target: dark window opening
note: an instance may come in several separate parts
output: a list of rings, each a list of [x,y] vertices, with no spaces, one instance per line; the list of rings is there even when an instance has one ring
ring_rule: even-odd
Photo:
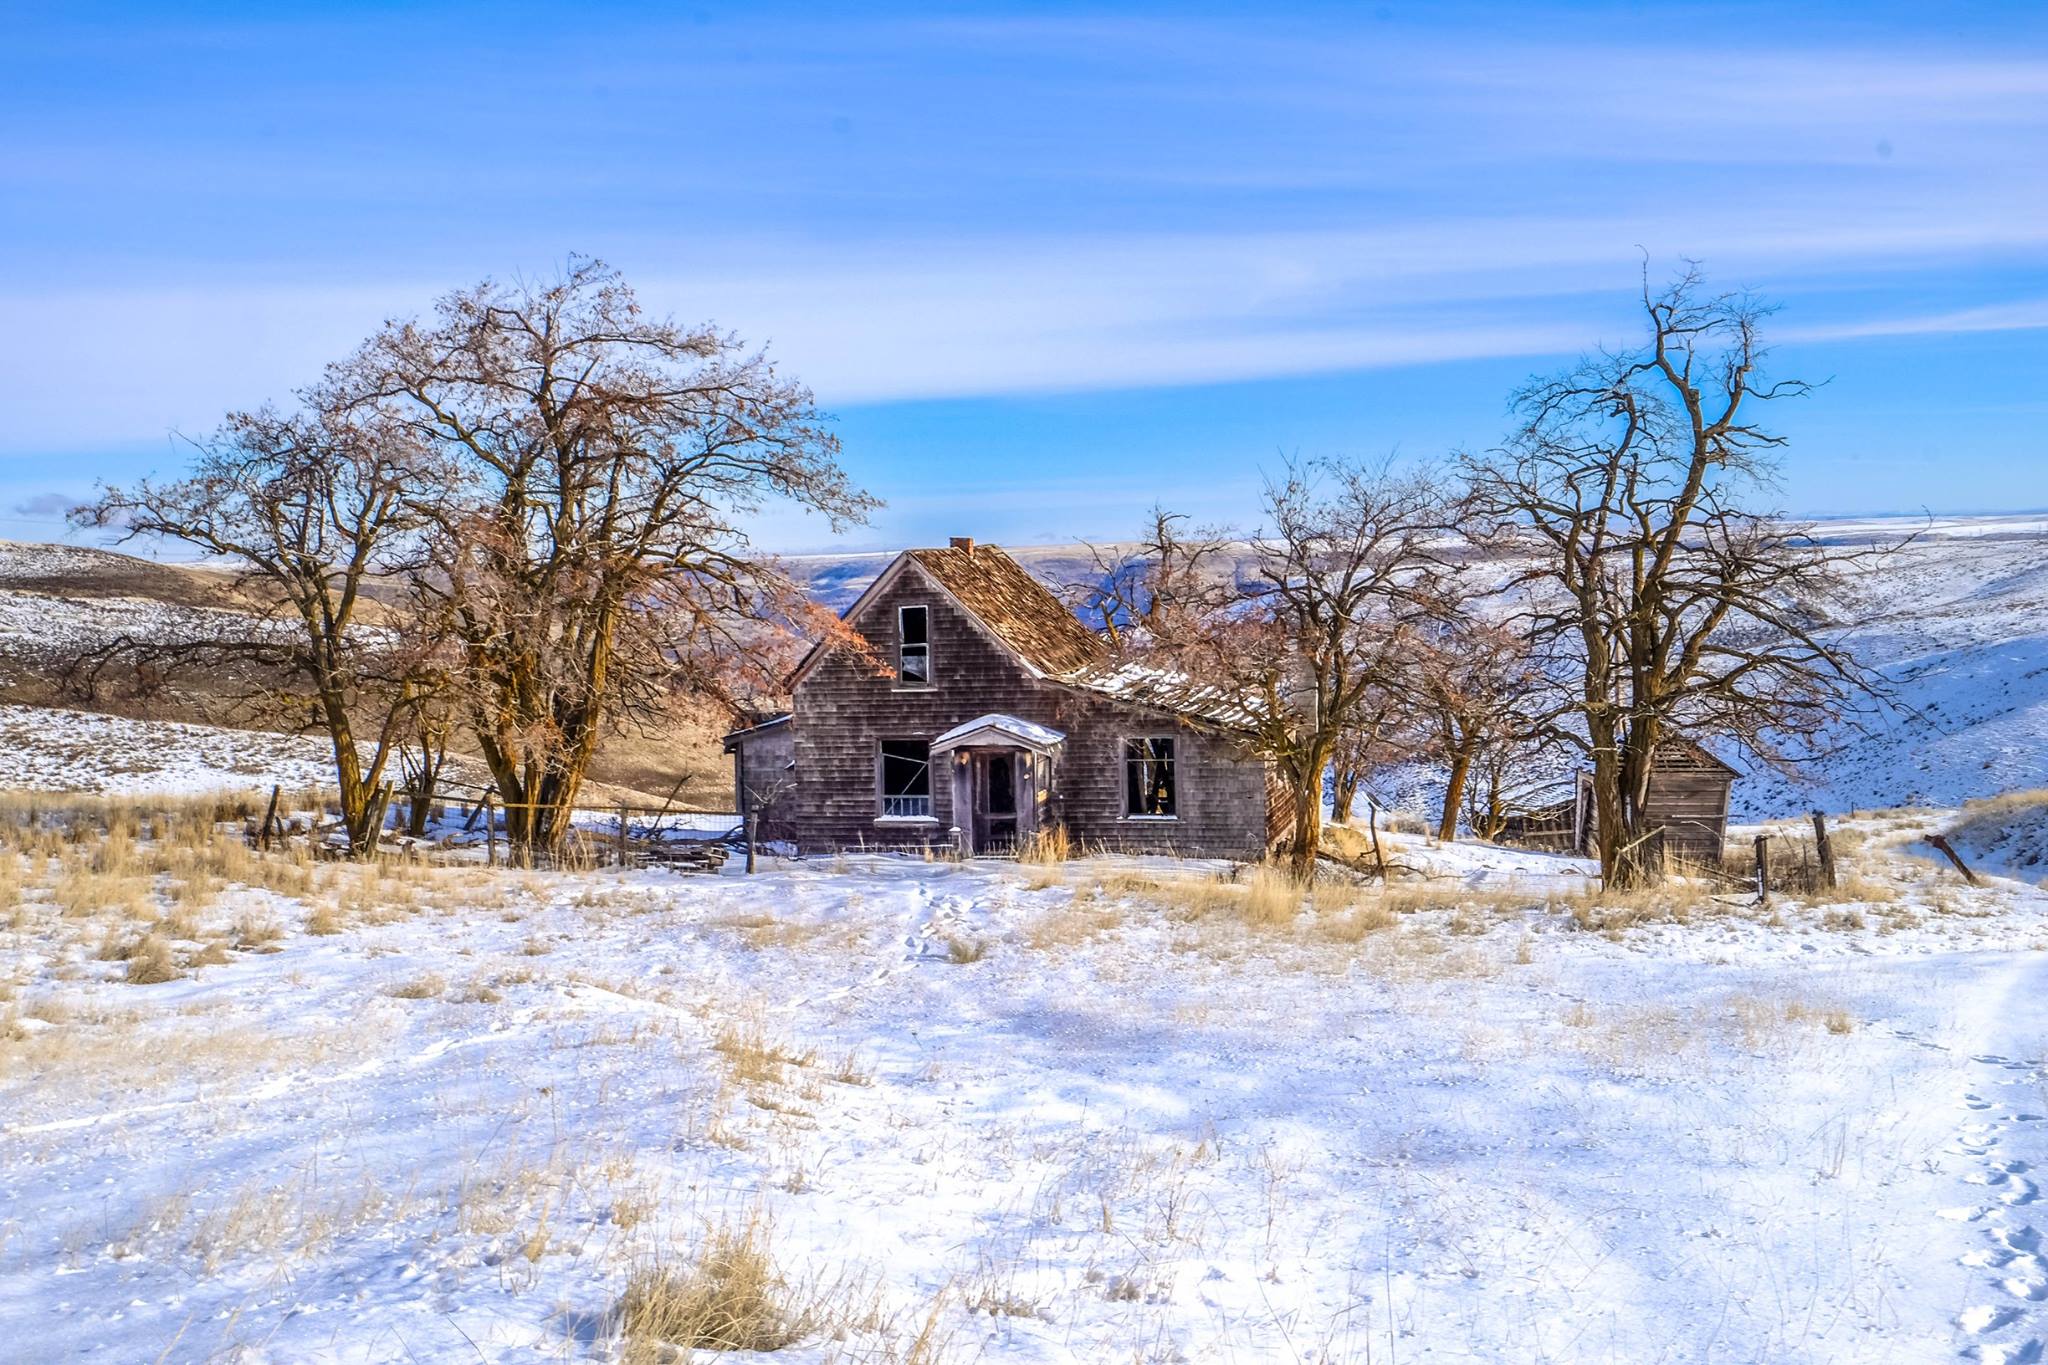
[[[1175,741],[1172,737],[1127,739],[1125,758],[1128,815],[1144,817],[1171,817],[1176,815]]]
[[[929,685],[931,677],[928,607],[918,605],[899,608],[899,681],[905,684]]]
[[[929,744],[924,741],[881,741],[880,751],[881,814],[885,817],[908,818],[928,818],[932,813],[930,758]]]

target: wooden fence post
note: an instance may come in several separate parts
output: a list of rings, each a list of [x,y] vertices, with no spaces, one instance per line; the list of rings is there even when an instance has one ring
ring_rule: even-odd
[[[1760,834],[1755,837],[1755,870],[1758,893],[1758,905],[1768,906],[1770,898],[1769,878],[1770,874],[1769,834]]]
[[[487,866],[495,866],[497,861],[497,827],[494,808],[494,792],[487,792],[480,808],[487,835]]]
[[[1944,836],[1940,834],[1930,835],[1928,842],[1945,855],[1970,884],[1975,885],[1980,884],[1978,878]]]
[[[748,875],[756,874],[756,846],[758,813],[756,808],[750,806],[746,813],[745,820],[746,863],[745,870]]]
[[[1823,812],[1817,809],[1812,812],[1812,820],[1815,832],[1816,848],[1823,887],[1831,890],[1837,888],[1837,869],[1830,836]]]
[[[267,850],[270,844],[272,827],[276,819],[281,791],[281,784],[274,784],[266,812],[259,830],[258,839],[259,848]]]
[[[627,864],[628,828],[628,807],[622,802],[618,809],[618,824],[616,836],[616,851],[617,865],[623,869]]]

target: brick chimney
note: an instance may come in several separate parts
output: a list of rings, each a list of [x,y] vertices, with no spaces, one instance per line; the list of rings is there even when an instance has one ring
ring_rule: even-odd
[[[951,548],[972,553],[975,543],[971,537],[955,536],[950,538],[950,544]]]

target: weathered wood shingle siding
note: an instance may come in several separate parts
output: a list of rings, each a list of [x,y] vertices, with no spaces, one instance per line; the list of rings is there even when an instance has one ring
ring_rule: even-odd
[[[966,813],[954,811],[952,783],[942,769],[932,773],[933,822],[926,826],[878,820],[877,759],[883,739],[929,740],[983,714],[1004,713],[1051,727],[1067,735],[1056,767],[1050,815],[1065,824],[1072,838],[1088,847],[1249,857],[1264,852],[1267,815],[1265,764],[1243,759],[1222,739],[1195,731],[1174,718],[1035,676],[964,611],[912,559],[889,587],[873,595],[850,623],[892,666],[896,657],[898,607],[928,606],[932,686],[906,687],[840,650],[822,656],[795,689],[793,708],[798,787],[794,811],[799,843],[808,850],[946,842]],[[1178,819],[1125,819],[1123,741],[1131,736],[1175,736]]]

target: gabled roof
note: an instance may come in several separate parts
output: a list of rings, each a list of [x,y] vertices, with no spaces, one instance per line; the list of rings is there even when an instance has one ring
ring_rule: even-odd
[[[1236,697],[1224,689],[1153,665],[1117,661],[1105,641],[1011,556],[995,546],[961,542],[945,548],[912,549],[900,553],[841,616],[852,621],[913,565],[959,605],[986,635],[1013,654],[1029,669],[1049,681],[1153,710],[1243,731],[1260,721],[1256,700]],[[820,642],[790,677],[791,690],[830,650],[829,642]]]
[[[943,548],[910,549],[899,554],[840,616],[847,621],[857,618],[871,601],[889,589],[908,567],[914,565],[960,606],[985,633],[1040,676],[1054,677],[1099,663],[1108,655],[1107,646],[1072,613],[1055,595],[999,547],[971,543]],[[830,650],[830,641],[823,641],[809,652],[788,680],[791,690]]]
[[[1059,676],[1104,659],[1108,651],[1098,636],[1079,621],[1074,612],[1008,554],[993,545],[975,545],[909,550],[907,555],[1024,660],[1041,673]]]
[[[1050,754],[1065,741],[1064,733],[1046,726],[1001,713],[990,713],[976,718],[945,732],[930,743],[930,752],[935,755],[957,748],[979,745],[1023,747],[1042,754]]]

